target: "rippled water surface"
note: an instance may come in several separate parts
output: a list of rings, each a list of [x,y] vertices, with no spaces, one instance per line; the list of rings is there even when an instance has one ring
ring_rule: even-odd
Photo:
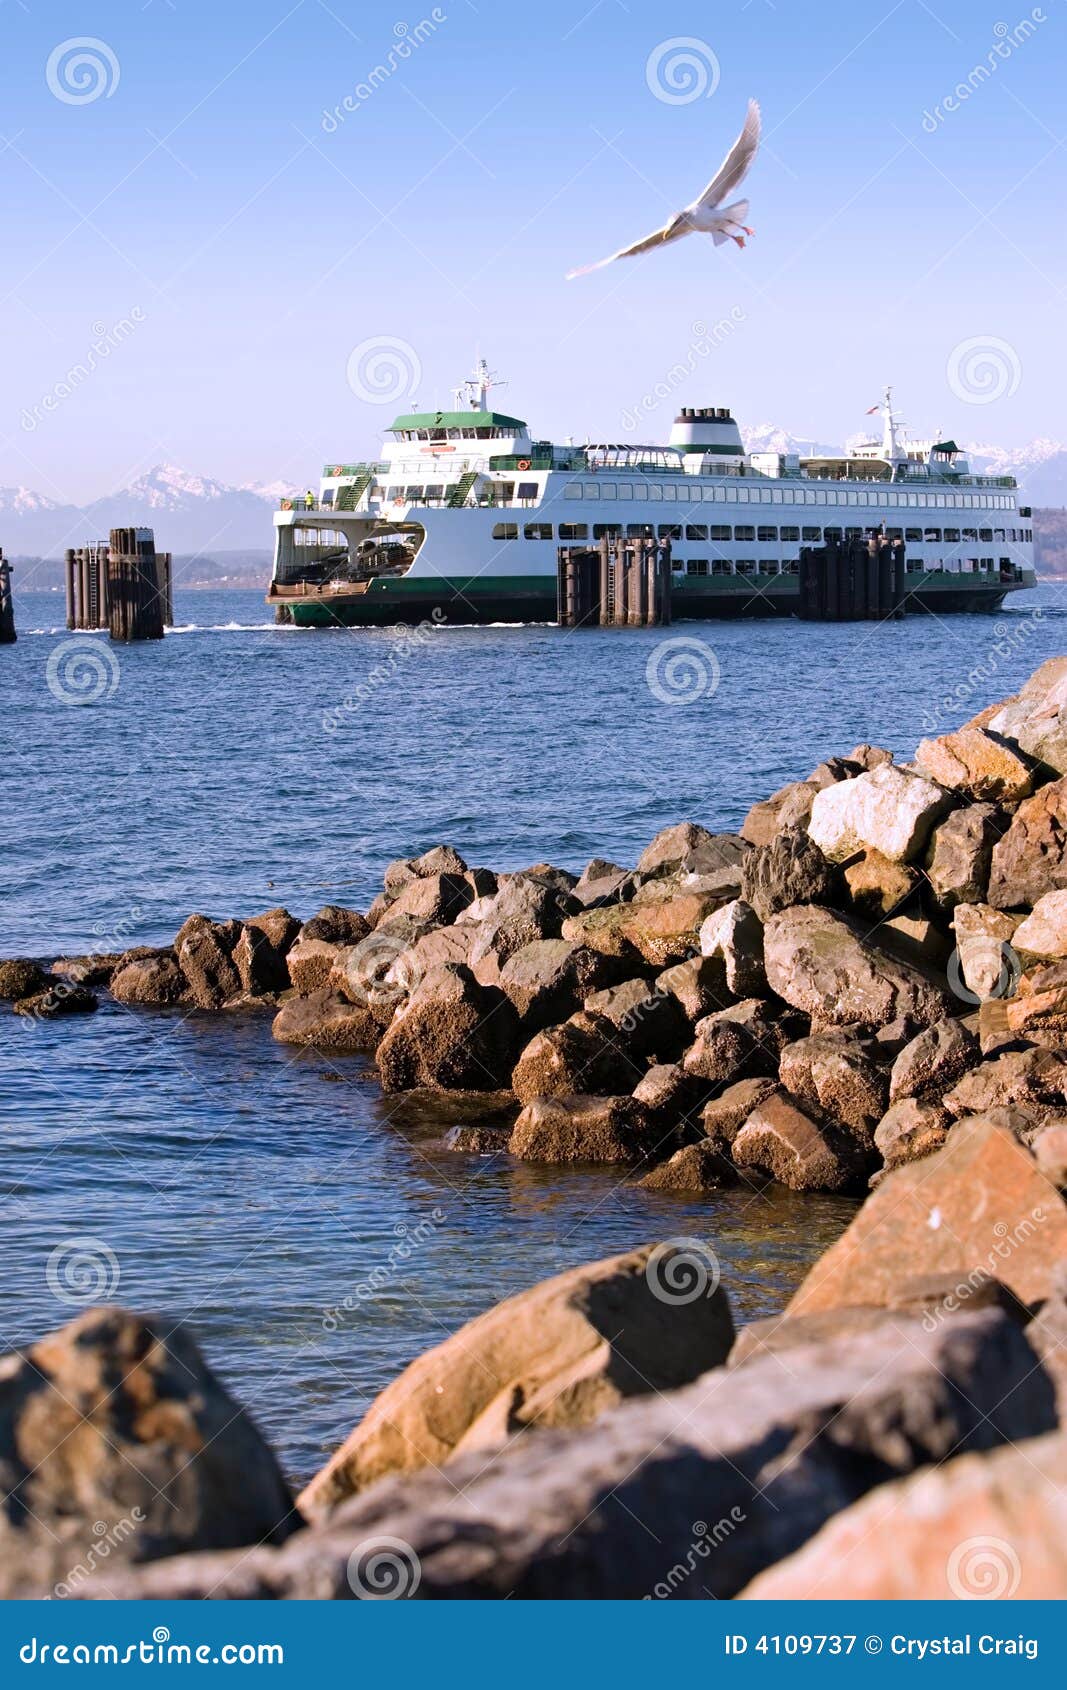
[[[328,900],[366,906],[389,860],[448,840],[471,862],[504,868],[547,859],[578,870],[593,853],[631,862],[658,827],[684,817],[731,829],[754,800],[864,738],[909,754],[924,733],[949,727],[1012,689],[1043,659],[1067,648],[1066,603],[1056,585],[1018,596],[998,617],[911,618],[890,625],[684,624],[669,630],[443,629],[399,641],[391,632],[274,629],[256,592],[178,594],[179,630],[159,645],[114,651],[103,636],[67,636],[58,594],[17,593],[18,645],[0,650],[5,818],[0,955],[39,955],[167,940],[190,911],[241,916],[280,902],[304,917]],[[70,1317],[61,1271],[69,1241],[88,1236],[107,1245],[95,1258],[120,1301],[189,1322],[211,1361],[268,1432],[294,1478],[306,1478],[379,1390],[410,1358],[501,1297],[563,1267],[661,1236],[698,1235],[713,1242],[738,1314],[771,1313],[852,1212],[845,1200],[723,1192],[697,1202],[641,1191],[612,1172],[540,1170],[502,1158],[458,1158],[439,1147],[446,1116],[382,1099],[364,1059],[296,1053],[271,1041],[268,1019],[128,1010],[105,1000],[98,1015],[48,1026],[0,1019],[6,1269],[0,1295],[0,1342],[18,1344]]]

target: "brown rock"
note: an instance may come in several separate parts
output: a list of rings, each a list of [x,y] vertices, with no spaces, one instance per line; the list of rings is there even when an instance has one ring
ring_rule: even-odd
[[[1067,780],[1067,776],[1051,783],[1020,804],[1004,837],[993,848],[988,897],[989,903],[999,909],[1017,909],[1033,906],[1046,892],[1067,889]]]
[[[518,1035],[518,1016],[505,995],[496,988],[480,986],[469,969],[448,963],[430,970],[395,1014],[376,1054],[381,1083],[387,1092],[407,1090],[418,1086],[493,1091],[506,1085],[514,1059]]]
[[[1021,966],[1011,943],[1019,919],[982,904],[959,904],[953,912],[953,928],[957,946],[948,968],[949,985],[959,1000],[965,1003],[979,1003],[992,996],[1010,995],[1019,976]]]
[[[506,1130],[478,1125],[460,1125],[453,1126],[445,1136],[444,1142],[446,1149],[459,1153],[482,1155],[503,1154],[507,1152],[509,1134]]]
[[[361,912],[341,906],[327,905],[299,929],[298,935],[289,934],[287,924],[285,929],[288,939],[287,949],[296,939],[323,941],[330,944],[355,944],[367,936],[371,926],[368,920]],[[272,917],[284,916],[287,912],[271,912]]]
[[[931,1092],[941,1094],[980,1061],[980,1054],[975,1036],[957,1020],[950,1017],[925,1029],[901,1051],[893,1065],[889,1086],[889,1102],[895,1102],[901,1098],[922,1096]]]
[[[439,924],[448,924],[455,920],[459,913],[474,901],[474,891],[467,878],[461,874],[440,873],[413,877],[400,889],[391,907],[390,915],[406,914],[416,920]]]
[[[1009,1107],[1019,1110],[1035,1124],[1062,1110],[1067,1094],[1067,1057],[1049,1050],[1030,1048],[1005,1052],[970,1069],[942,1096],[945,1105],[954,1116],[981,1114],[993,1109]]]
[[[942,1148],[954,1119],[939,1102],[905,1095],[892,1103],[875,1130],[874,1142],[887,1170],[923,1158]]]
[[[720,892],[688,889],[680,879],[651,880],[641,888],[630,903],[618,906],[622,935],[649,964],[661,970],[700,954],[700,929],[705,918],[724,901]],[[594,912],[582,919],[589,920],[615,911]]]
[[[687,1074],[717,1085],[755,1075],[775,1073],[781,1050],[789,1036],[770,1005],[761,1000],[749,999],[706,1017],[697,1024],[695,1042],[685,1053],[682,1063]]]
[[[1053,1265],[1067,1254],[1067,1210],[1029,1154],[1008,1130],[982,1117],[960,1122],[935,1154],[893,1171],[867,1200],[844,1235],[813,1267],[788,1307],[791,1315],[852,1304],[889,1305],[900,1282],[920,1272],[957,1273],[963,1282],[976,1270],[995,1273],[1026,1304],[1048,1296]]]
[[[1030,1147],[1042,1174],[1062,1191],[1067,1189],[1067,1120],[1061,1119],[1044,1127],[1034,1136]]]
[[[619,1095],[632,1090],[643,1070],[629,1056],[622,1036],[607,1018],[582,1011],[560,1025],[540,1031],[524,1048],[511,1075],[511,1088],[523,1104],[544,1097],[576,1094]]]
[[[617,1041],[630,1056],[637,1058],[657,1057],[664,1060],[678,1056],[688,1041],[689,1030],[686,1016],[678,1000],[663,983],[665,977],[661,976],[654,986],[642,978],[634,978],[591,994],[585,1001],[585,1009],[589,1014],[606,1018],[616,1030]]]
[[[1067,1586],[1067,1551],[1062,1498],[1067,1485],[1067,1435],[1053,1433],[987,1454],[959,1456],[944,1465],[880,1487],[830,1521],[797,1553],[772,1567],[741,1592],[741,1598],[768,1601],[857,1600],[1062,1599]]]
[[[705,1016],[730,1006],[736,995],[727,984],[726,966],[722,957],[695,956],[661,971],[656,977],[655,990],[657,995],[666,995],[675,1014],[674,1024],[679,1026],[686,1036],[689,1031],[688,1024],[697,1022]]]
[[[781,1184],[798,1191],[841,1191],[861,1188],[866,1174],[866,1164],[855,1141],[827,1125],[817,1126],[784,1091],[776,1091],[759,1103],[733,1141],[732,1158],[738,1167],[761,1172]]]
[[[918,883],[918,875],[916,870],[886,857],[876,850],[867,850],[853,862],[844,867],[843,872],[852,906],[862,916],[876,921],[893,914],[913,893]]]
[[[871,1142],[874,1126],[884,1113],[888,1095],[888,1077],[879,1062],[873,1041],[850,1029],[836,1029],[827,1033],[815,1034],[786,1046],[781,1053],[779,1075],[782,1085],[800,1104],[817,1118],[825,1117],[846,1128],[865,1145]]]
[[[178,964],[187,982],[187,1000],[202,1009],[218,1008],[241,991],[241,982],[232,956],[240,934],[240,924],[234,921],[218,922],[196,913],[187,919],[175,937],[174,948]]]
[[[259,924],[247,923],[241,928],[241,933],[233,952],[233,961],[243,991],[253,997],[282,992],[290,984],[285,950],[278,947]]]
[[[562,1021],[579,1009],[588,997],[599,994],[619,980],[622,970],[618,961],[586,947],[579,946],[561,938],[536,941],[511,954],[500,969],[499,984],[518,1012],[527,1035]]]
[[[736,1183],[736,1173],[730,1161],[709,1140],[680,1147],[667,1161],[661,1163],[638,1182],[647,1189],[659,1191],[680,1191],[689,1193],[718,1189],[724,1185]]]
[[[1017,949],[1043,960],[1060,960],[1067,957],[1067,890],[1045,893],[1016,929],[1013,942]]]
[[[272,1023],[272,1035],[278,1042],[329,1049],[373,1051],[382,1038],[382,1022],[368,1007],[350,1004],[325,988],[305,996],[292,996],[282,1003]]]
[[[999,811],[992,804],[973,804],[952,813],[935,828],[927,854],[926,877],[942,909],[948,911],[960,904],[977,904],[986,899],[993,846],[1003,830]]]
[[[766,995],[767,987],[763,961],[763,932],[762,923],[752,907],[739,897],[706,917],[700,928],[699,940],[701,953],[705,958],[722,959],[728,991],[738,998]]]
[[[88,987],[69,980],[57,980],[44,991],[18,1001],[13,1006],[14,1014],[35,1020],[52,1020],[74,1015],[94,1012],[98,1007],[98,998]]]
[[[473,968],[489,953],[495,953],[501,966],[517,951],[538,940],[566,937],[581,945],[587,941],[565,929],[565,922],[581,908],[571,894],[530,875],[516,874],[507,878],[493,897],[479,899],[462,912],[461,920],[477,924],[478,934],[471,952],[471,963]]]
[[[680,1063],[652,1065],[633,1089],[633,1096],[643,1107],[654,1130],[665,1138],[670,1134],[683,1139],[698,1141],[705,1136],[700,1121],[700,1111],[707,1089],[704,1083],[687,1074]]]
[[[719,1151],[729,1151],[740,1129],[759,1105],[778,1089],[776,1080],[769,1076],[738,1080],[704,1106],[701,1119],[706,1137]]]
[[[875,948],[854,919],[809,904],[786,910],[772,917],[765,927],[764,952],[770,988],[788,1003],[827,1024],[879,1027],[903,1016],[911,1016],[920,1024],[930,1024],[951,1010],[947,992],[916,967]]]
[[[1027,797],[1033,789],[1033,761],[1007,740],[986,729],[968,727],[921,742],[915,755],[915,766],[921,775],[947,789],[964,794],[973,799],[1009,803]]]
[[[289,911],[281,907],[276,907],[249,918],[245,925],[261,932],[276,951],[284,956],[295,941],[300,931],[300,924]]]
[[[522,1109],[508,1144],[511,1154],[528,1161],[547,1163],[637,1163],[649,1157],[656,1148],[656,1137],[643,1106],[631,1097],[573,1096],[539,1096]]]
[[[168,950],[121,962],[112,976],[110,986],[111,995],[120,1002],[171,1006],[182,1001],[187,989],[187,982],[174,954]]]
[[[742,896],[764,923],[781,910],[799,904],[828,905],[837,902],[842,892],[841,871],[828,860],[802,826],[775,833],[767,844],[749,853],[742,870]]]
[[[1019,977],[1016,995],[982,1001],[979,1012],[980,1041],[983,1052],[987,1053],[1022,1039],[1049,1049],[1067,1050],[1067,963],[1061,961]],[[1006,961],[1005,976],[1009,975]]]
[[[213,1376],[181,1324],[136,1316],[118,1308],[93,1308],[23,1352],[11,1352],[0,1360],[0,1480],[8,1502],[0,1517],[0,1546],[6,1596],[35,1582],[67,1595],[102,1521],[111,1529],[126,1521],[125,1532],[110,1531],[108,1563],[149,1560],[191,1549],[205,1550],[284,1541],[300,1524],[276,1462],[251,1422]]]
[[[663,1294],[692,1264],[672,1245],[656,1245],[566,1271],[496,1305],[413,1362],[373,1403],[363,1420],[301,1495],[301,1508],[315,1516],[391,1474],[408,1474],[428,1465],[438,1470],[460,1450],[500,1443],[529,1427],[584,1427],[623,1399],[672,1390],[723,1362],[733,1342],[733,1326],[726,1297],[718,1288],[684,1302]]]
[[[1067,771],[1067,666],[1061,657],[1047,661],[1032,675],[1015,698],[1008,700],[992,715],[988,724],[990,730],[1014,742],[1044,766],[1062,774]]]
[[[51,975],[35,960],[24,958],[0,960],[0,1000],[13,1001],[44,992],[51,983]]]
[[[92,953],[83,955],[60,957],[52,963],[51,970],[53,974],[86,986],[107,986],[126,953]]]
[[[340,942],[302,936],[290,948],[286,959],[288,975],[292,985],[299,993],[306,995],[326,989],[331,983],[331,977],[343,954],[350,950]]]

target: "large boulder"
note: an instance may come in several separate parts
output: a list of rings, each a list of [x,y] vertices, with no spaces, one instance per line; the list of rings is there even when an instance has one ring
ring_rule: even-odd
[[[736,1173],[732,1163],[709,1139],[682,1146],[665,1161],[659,1164],[640,1180],[640,1185],[648,1190],[692,1193],[719,1189],[725,1185],[736,1183]]]
[[[580,1008],[584,1001],[613,987],[625,971],[618,960],[560,938],[533,941],[508,957],[500,971],[499,984],[519,1014],[524,1032],[528,1035],[564,1020]]]
[[[970,1030],[955,1018],[947,1018],[925,1029],[902,1049],[893,1064],[889,1084],[889,1101],[935,1094],[939,1096],[981,1060],[978,1042]]]
[[[647,963],[661,970],[700,954],[700,931],[705,918],[724,902],[723,892],[688,886],[684,876],[650,880],[640,889],[630,903],[620,906],[622,935]]]
[[[582,1011],[560,1025],[544,1029],[525,1045],[511,1074],[511,1088],[523,1104],[540,1097],[580,1094],[617,1095],[632,1091],[644,1069],[629,1055],[625,1039],[606,1017]]]
[[[686,1073],[707,1083],[709,1088],[743,1078],[776,1073],[780,1051],[792,1035],[769,1003],[758,999],[747,999],[703,1018],[696,1026],[694,1042],[684,1054],[683,1065]]]
[[[1067,957],[1067,890],[1048,892],[1040,897],[1031,911],[1014,931],[1013,944],[1017,950],[1043,960],[1060,960]]]
[[[646,877],[683,874],[714,877],[724,875],[724,884],[731,884],[735,872],[740,868],[748,849],[746,841],[736,834],[715,834],[697,824],[679,823],[662,830],[641,855],[637,865],[637,874]]]
[[[874,1143],[887,1170],[932,1154],[945,1143],[953,1118],[945,1107],[933,1098],[925,1100],[905,1094],[892,1103],[874,1131]]]
[[[744,862],[742,874],[742,895],[763,923],[779,911],[798,904],[833,905],[842,894],[841,872],[825,855],[803,827],[796,827],[775,834],[768,843],[750,852]]]
[[[242,991],[250,996],[263,996],[284,991],[290,983],[287,962],[287,955],[295,939],[296,923],[285,911],[277,911],[249,921],[243,925],[232,955]]]
[[[1067,889],[1067,776],[1051,782],[1020,804],[1005,835],[993,848],[988,893],[988,903],[999,909],[1031,908],[1046,892]]]
[[[701,1118],[704,1134],[710,1143],[720,1151],[729,1152],[738,1134],[757,1106],[778,1089],[776,1079],[769,1075],[737,1080],[704,1105]]]
[[[344,942],[304,936],[303,932],[287,953],[286,964],[289,981],[296,991],[306,995],[326,989],[331,983],[331,976],[342,957],[351,953]]]
[[[483,1091],[500,1089],[508,1084],[518,1036],[518,1018],[513,1006],[499,989],[479,985],[470,970],[458,965],[446,964],[430,970],[417,985],[410,998],[397,1010],[376,1054],[381,1084],[388,1093],[422,1087]]]
[[[825,1118],[848,1129],[859,1142],[869,1146],[875,1125],[885,1111],[888,1094],[888,1079],[876,1042],[853,1029],[842,1028],[804,1038],[784,1047],[780,1056],[779,1075],[783,1087],[817,1119]]]
[[[837,1192],[863,1189],[868,1163],[854,1138],[827,1123],[816,1123],[786,1091],[777,1090],[757,1105],[733,1140],[732,1157],[736,1167],[760,1173],[793,1190]]]
[[[111,977],[110,989],[112,995],[118,1002],[171,1006],[184,1000],[187,990],[187,981],[174,953],[168,949],[139,956],[124,956]]]
[[[618,1041],[632,1057],[648,1059],[655,1057],[664,1062],[679,1055],[688,1041],[688,1024],[686,1014],[679,1000],[668,988],[665,974],[653,985],[642,977],[633,978],[591,994],[584,1002],[587,1013],[606,1018],[617,1031]]]
[[[970,1068],[943,1096],[944,1105],[956,1116],[975,1115],[1002,1108],[1013,1108],[1037,1125],[1054,1114],[1062,1112],[1067,1094],[1067,1057],[1051,1050],[1032,1047],[1005,1052]]]
[[[544,1163],[610,1163],[631,1164],[646,1160],[656,1148],[661,1137],[652,1126],[644,1106],[633,1097],[573,1096],[538,1096],[523,1108],[512,1131],[508,1146],[511,1154],[523,1160]]]
[[[195,913],[187,919],[175,937],[174,948],[178,964],[186,980],[188,1000],[202,1010],[218,1008],[241,992],[241,980],[232,956],[241,932],[241,924],[235,921],[219,922]]]
[[[422,1355],[376,1398],[359,1424],[299,1498],[302,1511],[315,1517],[388,1475],[407,1474],[428,1466],[438,1469],[462,1451],[499,1445],[528,1428],[584,1427],[625,1398],[673,1390],[724,1362],[734,1341],[733,1325],[725,1292],[707,1281],[707,1267],[673,1244],[650,1246],[569,1270],[500,1302]],[[706,1280],[702,1296],[670,1298],[672,1287],[703,1266]]]
[[[706,1136],[701,1125],[700,1114],[707,1090],[704,1082],[689,1075],[680,1063],[658,1063],[650,1066],[634,1088],[632,1095],[644,1108],[653,1129],[668,1144],[671,1140],[698,1141]]]
[[[474,890],[465,874],[439,873],[413,877],[401,888],[390,908],[390,916],[405,914],[416,920],[439,924],[449,924],[474,901]]]
[[[891,916],[911,898],[919,883],[918,871],[913,867],[886,857],[877,850],[866,850],[844,866],[843,875],[851,908],[861,917],[876,923]]]
[[[98,998],[91,989],[77,982],[68,980],[56,980],[46,990],[15,1002],[13,1008],[16,1015],[39,1021],[52,1020],[94,1012],[98,1007]]]
[[[1062,1601],[1067,1588],[1067,1520],[1063,1503],[1067,1490],[1067,1436],[1058,1432],[984,1455],[962,1455],[943,1465],[879,1487],[827,1523],[800,1551],[771,1568],[740,1593],[741,1598],[765,1601],[874,1600],[940,1601],[1004,1599]]]
[[[991,713],[987,726],[990,731],[1012,741],[1031,757],[1059,774],[1067,773],[1067,660],[1061,657],[1048,660],[1033,674],[1014,698],[1006,701]]]
[[[252,1422],[218,1382],[181,1324],[107,1307],[93,1309],[26,1349],[0,1358],[0,1481],[7,1504],[0,1514],[0,1578],[5,1596],[48,1585],[64,1596],[89,1575],[85,1566],[151,1560],[189,1550],[215,1550],[258,1543],[281,1544],[301,1523],[277,1464]]]
[[[27,958],[0,959],[0,1001],[14,1001],[44,992],[52,982],[52,975],[34,960]]]
[[[752,906],[738,897],[705,918],[699,933],[700,950],[704,957],[722,959],[727,988],[737,999],[765,995],[767,987],[763,961],[763,926]]]
[[[958,1275],[961,1303],[966,1304],[975,1271],[993,1271],[1026,1304],[1048,1296],[1054,1267],[1067,1253],[1067,1208],[1027,1151],[1007,1128],[981,1115],[958,1123],[935,1154],[894,1170],[880,1183],[841,1238],[816,1262],[789,1305],[789,1313],[807,1313],[850,1304],[891,1305],[902,1282],[920,1272]]]
[[[572,895],[532,875],[516,874],[508,877],[494,895],[477,899],[461,912],[460,920],[477,924],[478,932],[471,954],[472,968],[492,953],[501,968],[513,954],[534,941],[573,936],[564,932],[564,921],[582,908]]]
[[[738,995],[728,986],[725,960],[720,956],[694,956],[659,972],[655,980],[655,996],[666,1000],[673,1015],[679,1018],[688,1043],[689,1027],[707,1015],[730,1006]],[[766,995],[765,980],[760,995]]]
[[[351,1004],[325,988],[305,996],[293,995],[282,1003],[272,1023],[272,1036],[280,1042],[326,1049],[374,1051],[381,1040],[383,1025],[378,1015],[367,1006]]]
[[[299,929],[298,935],[289,936],[289,945],[297,936],[302,940],[318,940],[333,944],[356,944],[370,932],[370,923],[360,911],[337,905],[327,905],[322,908]]]
[[[979,1003],[990,997],[1000,997],[1010,993],[1018,979],[1020,967],[1013,945],[1018,918],[981,903],[969,904],[961,903],[955,907],[952,917],[956,948],[949,966],[948,977],[954,993],[964,1003]]]
[[[764,932],[764,955],[769,987],[788,1003],[817,1019],[821,1024],[883,1026],[905,1015],[921,1024],[929,1024],[951,1011],[951,1001],[943,988],[913,966],[876,949],[854,919],[812,904],[785,910],[770,918]]]
[[[1001,813],[993,804],[973,804],[952,812],[935,827],[927,850],[925,872],[927,881],[940,907],[947,912],[958,905],[980,903],[986,899],[993,846],[1002,833]]]
[[[965,727],[956,731],[920,743],[915,756],[915,767],[921,775],[944,788],[978,801],[1013,802],[1028,796],[1033,789],[1033,761],[1007,740],[987,729]]]
[[[951,806],[952,797],[936,784],[888,763],[848,780],[829,785],[815,795],[808,830],[812,839],[832,861],[842,862],[860,850],[874,849],[897,863],[919,859],[934,826]]]
[[[1051,1431],[1055,1415],[1051,1385],[1015,1322],[995,1308],[927,1328],[917,1319],[881,1324],[873,1331],[757,1359],[737,1369],[717,1368],[679,1391],[623,1402],[588,1429],[544,1432],[491,1459],[477,1449],[438,1470],[387,1479],[338,1508],[327,1521],[282,1548],[229,1556],[187,1557],[110,1582],[118,1596],[149,1598],[351,1597],[374,1554],[403,1548],[402,1592],[419,1598],[728,1599],[810,1538],[824,1523],[879,1484],[958,1454],[984,1450]]]

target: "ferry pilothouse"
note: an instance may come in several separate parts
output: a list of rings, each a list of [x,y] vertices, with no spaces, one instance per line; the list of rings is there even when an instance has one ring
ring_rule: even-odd
[[[787,616],[797,610],[800,547],[879,532],[905,541],[907,609],[930,612],[998,610],[1007,592],[1034,586],[1031,509],[1019,503],[1013,477],[974,475],[954,440],[909,441],[884,391],[881,437],[858,442],[839,457],[747,452],[728,408],[681,409],[664,445],[597,443],[559,445],[532,437],[525,422],[496,409],[489,398],[495,382],[484,361],[454,395],[455,410],[399,415],[386,433],[379,462],[326,465],[317,494],[285,501],[275,515],[275,557],[269,597],[280,620],[325,627],[413,623],[433,615],[451,623],[555,621],[558,546],[624,535],[670,539],[674,619]]]

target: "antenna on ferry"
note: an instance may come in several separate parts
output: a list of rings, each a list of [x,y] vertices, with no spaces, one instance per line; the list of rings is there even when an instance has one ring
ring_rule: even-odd
[[[507,383],[499,380],[495,372],[490,371],[484,358],[479,356],[473,374],[452,392],[458,409],[466,407],[476,411],[485,412],[489,410],[488,396],[491,389],[498,386],[506,386]]]

